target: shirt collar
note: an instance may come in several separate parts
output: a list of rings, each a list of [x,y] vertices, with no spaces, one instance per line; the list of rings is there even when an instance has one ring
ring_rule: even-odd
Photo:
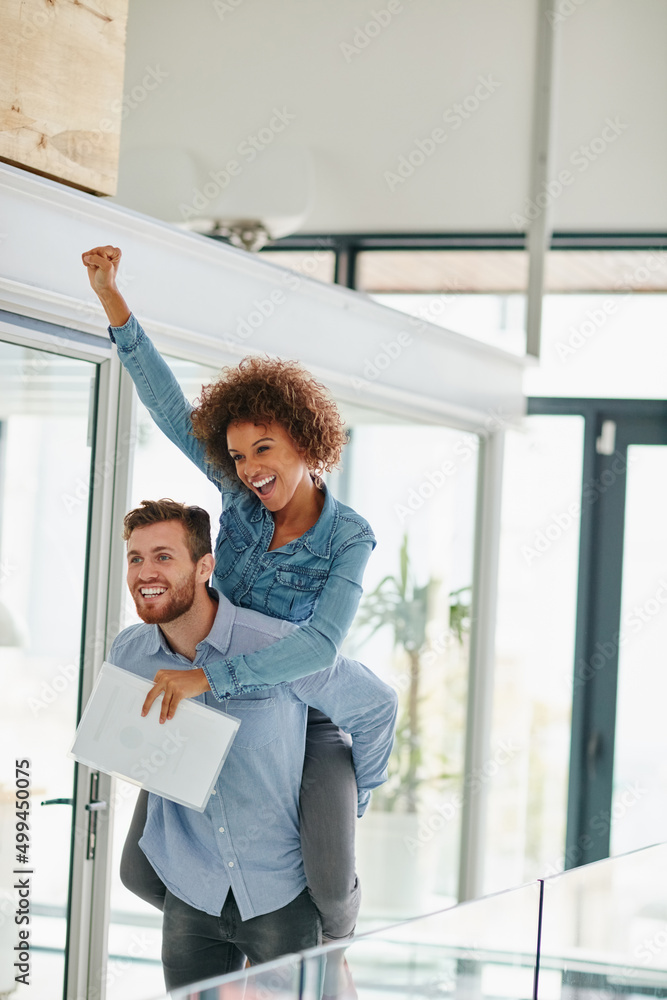
[[[326,559],[330,558],[332,545],[332,540],[339,516],[336,501],[324,483],[322,489],[325,499],[323,508],[317,521],[310,529],[301,536],[286,545],[285,549],[292,551],[304,546],[314,555]],[[250,520],[254,522],[267,517],[271,517],[270,513],[260,500],[256,499],[257,507],[250,516]]]
[[[212,628],[207,636],[202,641],[212,646],[225,656],[229,647],[236,618],[237,609],[220,591],[214,590],[218,600],[218,607]],[[164,635],[157,624],[150,626],[152,632],[149,641],[148,655],[152,655],[161,650],[170,655],[175,655],[170,648]]]
[[[315,525],[304,534],[301,539],[306,548],[314,555],[324,558],[330,559],[333,536],[339,516],[336,503],[331,493],[323,483],[322,488],[325,498],[323,508]]]

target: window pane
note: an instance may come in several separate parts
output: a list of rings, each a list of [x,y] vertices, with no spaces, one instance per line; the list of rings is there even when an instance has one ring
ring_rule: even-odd
[[[585,293],[630,291],[641,292],[667,291],[667,253],[663,250],[640,250],[630,251],[608,250],[553,250],[546,255],[545,290],[551,293]]]
[[[519,354],[525,353],[525,291],[527,284],[527,254],[523,251],[365,251],[359,254],[357,286],[382,304],[421,318],[428,322]]]
[[[357,843],[358,870],[362,886],[362,927],[390,917],[400,918],[437,909],[456,901],[462,779],[466,709],[478,437],[443,427],[380,422],[355,425],[345,458],[345,472],[333,492],[368,519],[379,541],[366,571],[362,603],[345,648],[399,691],[399,723],[388,783],[374,794],[371,807],[358,826]]]
[[[30,924],[20,926],[30,931],[31,972],[29,981],[35,996],[62,996],[73,810],[70,804],[39,805],[45,799],[69,799],[73,794],[74,762],[67,756],[76,726],[82,634],[91,457],[89,418],[96,365],[6,343],[0,343],[0,670],[5,681],[0,708],[0,950],[0,994],[15,988],[12,949],[18,945],[19,926],[13,921],[18,901],[14,868],[23,867],[30,882]],[[15,759],[31,760],[28,814],[16,817],[17,777],[27,790],[26,778],[15,773]],[[26,853],[16,851],[17,838],[29,847]],[[22,866],[19,858],[26,856],[30,862]],[[17,819],[29,828],[17,828]]]
[[[390,250],[376,250],[360,252],[357,259],[357,285],[360,290],[375,293],[452,293],[457,294],[486,293],[508,294],[525,292],[527,285],[528,254],[524,251],[501,250],[497,251]]]
[[[128,782],[115,781],[111,908],[108,944],[109,958],[107,985],[107,1000],[137,1000],[161,994],[164,984],[160,959],[162,914],[121,886],[119,874],[120,857],[134,809],[138,789]],[[146,409],[137,401],[136,442],[132,474],[130,507],[137,506],[142,500],[166,497],[190,504],[196,504],[208,510],[215,531],[221,508],[220,493],[205,477],[156,427]],[[191,402],[199,395],[202,385],[211,381],[217,373],[211,369],[178,359],[165,358]],[[139,621],[131,596],[123,585],[123,628]]]
[[[667,483],[667,446],[634,446],[628,447],[628,462],[623,561],[623,572],[613,790],[611,817],[611,853],[616,854],[666,840],[667,834],[667,762],[665,750],[664,710],[667,697],[667,676],[664,665],[667,642],[667,523],[664,516],[664,500]]]
[[[332,283],[334,279],[335,265],[335,255],[333,251],[321,248],[312,250],[261,250],[261,258],[267,260],[281,267],[296,271],[300,275],[313,278],[320,281]]]
[[[490,782],[486,859],[485,892],[493,892],[562,869],[565,840],[579,540],[579,515],[584,423],[581,417],[532,416],[526,419],[526,432],[507,434],[503,491],[495,681],[491,749],[492,758],[498,750],[504,762]]]
[[[527,368],[524,379],[524,390],[528,396],[550,396],[614,398],[664,398],[665,325],[667,321],[667,296],[661,294],[624,292],[620,294],[593,295],[573,294],[547,295],[544,301],[541,358],[539,366]]]

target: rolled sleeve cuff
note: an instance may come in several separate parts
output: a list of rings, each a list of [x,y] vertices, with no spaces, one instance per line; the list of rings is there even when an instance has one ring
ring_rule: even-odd
[[[127,321],[122,327],[116,327],[108,326],[108,331],[111,342],[117,345],[120,350],[132,350],[144,334],[132,313]]]
[[[371,796],[370,790],[358,790],[358,800],[357,817],[361,818],[364,814],[370,802]]]
[[[212,692],[216,699],[221,701],[227,698],[241,694],[241,688],[239,684],[233,667],[230,660],[226,660],[215,663],[201,666],[209,683]]]

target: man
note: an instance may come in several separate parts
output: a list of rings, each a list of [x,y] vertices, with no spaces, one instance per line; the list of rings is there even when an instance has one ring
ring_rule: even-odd
[[[109,661],[155,682],[142,711],[145,715],[161,694],[160,722],[169,722],[183,697],[193,697],[242,721],[206,809],[202,814],[151,794],[141,847],[167,888],[164,909],[162,961],[168,990],[241,968],[246,955],[254,965],[320,943],[319,915],[308,894],[300,849],[298,810],[308,704],[322,711],[351,735],[361,815],[371,790],[385,780],[396,713],[396,693],[362,665],[339,657],[334,667],[283,685],[217,701],[206,678],[206,663],[267,647],[297,626],[231,604],[222,594],[206,586],[214,567],[208,514],[201,509],[165,500],[145,502],[125,517],[128,568],[127,583],[143,623],[124,630],[113,643]]]

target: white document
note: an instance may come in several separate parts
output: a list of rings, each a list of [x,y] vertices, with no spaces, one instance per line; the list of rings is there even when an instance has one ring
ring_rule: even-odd
[[[157,699],[146,717],[141,718],[141,708],[153,683],[105,661],[80,721],[69,756],[88,766],[139,785],[149,791],[201,812],[204,810],[240,723],[230,715],[185,698],[178,704],[174,718],[159,725],[161,698]]]

